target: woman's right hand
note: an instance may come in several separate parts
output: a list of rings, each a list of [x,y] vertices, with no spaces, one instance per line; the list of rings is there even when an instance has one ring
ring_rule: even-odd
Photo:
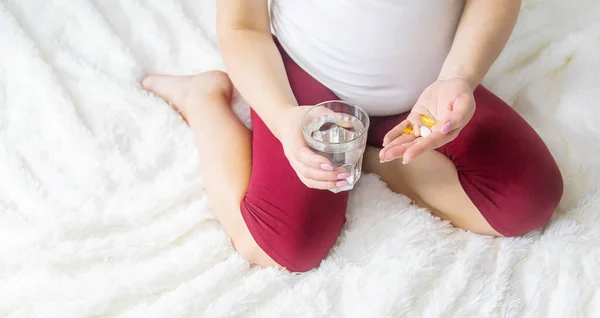
[[[330,160],[311,151],[304,139],[302,131],[302,118],[304,114],[310,106],[300,106],[290,108],[285,111],[277,128],[277,134],[282,145],[285,155],[298,176],[305,185],[310,188],[326,190],[348,185],[346,179],[350,176],[344,168],[333,168]]]

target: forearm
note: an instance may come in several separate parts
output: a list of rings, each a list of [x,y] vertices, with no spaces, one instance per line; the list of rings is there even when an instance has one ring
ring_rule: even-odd
[[[467,0],[457,30],[451,49],[440,72],[439,79],[462,78],[466,80],[473,89],[479,85],[505,46],[514,28],[519,13],[521,1],[517,0],[496,1],[484,0]]]
[[[229,30],[221,32],[219,36],[222,52],[229,76],[236,88],[244,98],[253,108],[278,139],[278,125],[281,112],[291,107],[296,106],[297,102],[290,87],[280,54],[270,34],[261,31],[247,30]]]

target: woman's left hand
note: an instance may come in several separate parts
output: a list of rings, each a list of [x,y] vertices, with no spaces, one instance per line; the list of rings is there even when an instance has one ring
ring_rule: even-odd
[[[406,120],[402,122],[386,134],[383,141],[383,148],[379,155],[382,162],[389,161],[402,157],[405,164],[411,161],[422,153],[438,148],[455,139],[463,128],[473,116],[475,109],[475,103],[473,95],[473,89],[467,81],[461,78],[453,78],[445,80],[438,80],[426,88],[419,98]],[[428,136],[424,137],[420,135],[420,127],[425,125],[419,119],[420,114],[426,115],[436,122]],[[403,129],[411,125],[413,126],[413,134],[404,134]]]

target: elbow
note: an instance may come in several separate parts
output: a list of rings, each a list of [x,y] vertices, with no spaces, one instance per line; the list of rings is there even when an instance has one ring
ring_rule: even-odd
[[[229,40],[239,31],[244,29],[244,27],[235,22],[230,19],[227,19],[217,16],[216,31],[217,39],[221,46]]]
[[[216,33],[218,42],[222,45],[231,37],[231,33],[233,29],[230,25],[225,25],[222,23],[218,23],[216,29]]]
[[[223,26],[217,26],[217,41],[224,58],[226,59],[229,54],[227,53],[237,51],[236,45],[239,41],[238,33],[239,35],[240,30],[236,30],[236,29],[229,25]]]
[[[217,24],[217,39],[222,48],[230,43],[235,43],[239,41],[240,37],[246,38],[249,37],[253,37],[256,35],[261,35],[265,32],[263,30],[259,30],[249,27],[232,25],[230,24],[221,25]]]

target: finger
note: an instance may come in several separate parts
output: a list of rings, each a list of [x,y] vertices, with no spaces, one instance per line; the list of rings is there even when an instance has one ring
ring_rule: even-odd
[[[434,128],[434,130],[439,130],[443,134],[447,134],[458,129],[462,129],[470,120],[474,113],[474,99],[471,93],[463,92],[457,96],[454,100],[447,105],[441,106],[442,108],[449,115],[443,116],[449,119],[438,122]]]
[[[460,130],[456,130],[448,134],[444,135],[439,131],[434,131],[427,137],[420,138],[404,152],[403,159],[403,163],[408,163],[418,156],[425,152],[435,149],[453,140],[458,134]]]
[[[410,121],[408,120],[404,120],[393,128],[384,136],[383,143],[384,148],[386,146],[391,142],[397,138],[403,135],[407,135],[404,133],[404,129],[410,125],[412,125]]]
[[[351,175],[342,168],[337,168],[331,171],[327,171],[319,168],[315,168],[307,165],[301,162],[297,162],[293,164],[294,170],[302,176],[308,179],[311,179],[317,181],[338,181],[349,178]]]
[[[413,134],[406,134],[398,137],[387,144],[383,149],[387,149],[406,143],[410,142],[416,139],[417,137]]]
[[[296,160],[297,160],[305,165],[315,168],[321,169],[327,171],[333,171],[334,169],[332,165],[331,161],[324,157],[316,154],[307,147],[301,147],[297,153]]]
[[[420,138],[414,140],[410,142],[399,145],[398,145],[387,150],[384,154],[380,154],[380,159],[385,162],[389,161],[403,157],[407,149],[408,149],[417,142]]]
[[[304,177],[300,175],[298,175],[298,176],[303,184],[310,188],[322,190],[327,190],[337,188],[337,187],[345,185],[339,182],[333,181],[321,181],[309,179]],[[340,184],[339,186],[337,185]]]
[[[413,142],[413,141],[418,138],[412,134],[410,135],[403,135],[397,138],[384,147],[380,152],[380,159],[384,160],[388,151],[398,146],[409,143]]]

